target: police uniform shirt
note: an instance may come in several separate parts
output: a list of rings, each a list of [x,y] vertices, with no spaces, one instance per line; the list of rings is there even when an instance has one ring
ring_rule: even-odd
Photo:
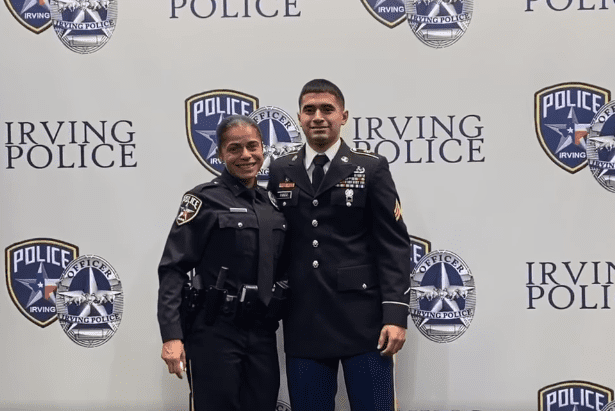
[[[259,226],[253,203],[255,196],[257,201],[266,201],[272,209],[272,254],[274,274],[282,251],[286,224],[282,213],[275,209],[266,191],[257,185],[254,189],[248,189],[225,169],[221,175],[210,182],[197,186],[184,195],[178,217],[172,227],[166,243],[158,270],[159,278],[158,319],[163,341],[182,338],[179,309],[182,289],[188,278],[187,273],[194,268],[201,277],[205,288],[215,284],[221,265],[229,268],[225,287],[230,295],[235,295],[242,284],[257,284],[257,275],[259,255],[258,244],[258,234]]]

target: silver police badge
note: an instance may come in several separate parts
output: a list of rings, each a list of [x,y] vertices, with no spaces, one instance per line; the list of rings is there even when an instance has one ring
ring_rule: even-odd
[[[118,0],[51,0],[51,14],[54,30],[64,45],[72,51],[82,54],[92,53],[103,47],[110,39],[115,29],[117,20],[118,10],[117,4]]]
[[[473,10],[473,0],[405,0],[405,6],[408,22],[412,30],[419,40],[430,47],[439,48],[447,47],[458,41],[465,33],[471,21]]]
[[[447,343],[456,340],[467,330],[474,315],[476,300],[476,292],[473,277],[467,264],[457,255],[449,251],[433,251],[423,257],[414,268],[410,278],[410,314],[414,323],[421,333],[430,340],[439,343]]]
[[[257,178],[261,182],[267,182],[269,175],[269,166],[271,161],[282,156],[296,152],[302,147],[303,143],[298,125],[288,113],[279,108],[271,106],[266,106],[256,110],[249,115],[258,125],[263,139],[265,160]]]
[[[610,102],[603,106],[596,114],[591,122],[587,139],[587,156],[589,167],[593,176],[598,182],[602,186],[607,190],[615,193],[615,102]]]
[[[99,346],[107,342],[116,332],[120,324],[123,311],[123,295],[121,283],[116,272],[110,264],[100,257],[93,255],[85,255],[74,260],[66,267],[58,284],[56,303],[56,308],[60,324],[63,330],[72,341],[81,346],[89,348]]]

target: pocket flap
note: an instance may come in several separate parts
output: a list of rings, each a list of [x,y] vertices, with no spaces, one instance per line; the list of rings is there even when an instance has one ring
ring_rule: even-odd
[[[255,214],[251,213],[220,213],[218,216],[218,220],[220,228],[233,228],[237,229],[252,228],[258,228],[258,224],[257,219]]]
[[[361,290],[369,289],[377,286],[378,285],[375,273],[372,265],[360,265],[362,266],[357,266],[341,268],[337,270],[337,277],[338,281],[337,286],[338,291]]]

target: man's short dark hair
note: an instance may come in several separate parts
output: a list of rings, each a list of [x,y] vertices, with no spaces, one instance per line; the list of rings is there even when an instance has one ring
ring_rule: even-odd
[[[216,134],[218,142],[218,150],[219,152],[224,143],[224,134],[231,128],[242,125],[249,126],[253,127],[257,132],[262,144],[262,140],[263,141],[261,132],[256,121],[247,116],[241,115],[232,115],[223,119],[218,125],[216,130]]]
[[[302,98],[305,94],[310,93],[328,93],[333,94],[344,109],[345,106],[345,101],[342,93],[340,89],[333,83],[328,80],[324,79],[314,79],[305,84],[302,89],[299,98],[299,108],[301,108],[301,104]]]

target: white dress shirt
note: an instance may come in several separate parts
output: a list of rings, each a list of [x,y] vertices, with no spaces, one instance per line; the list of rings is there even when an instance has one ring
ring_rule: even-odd
[[[324,173],[326,174],[330,166],[332,160],[335,156],[341,145],[341,139],[338,139],[332,146],[323,153],[317,152],[313,149],[306,143],[305,145],[306,149],[306,153],[304,161],[304,165],[307,171],[310,181],[312,181],[312,175],[314,168],[313,160],[316,155],[326,155],[329,160],[323,167]]]

